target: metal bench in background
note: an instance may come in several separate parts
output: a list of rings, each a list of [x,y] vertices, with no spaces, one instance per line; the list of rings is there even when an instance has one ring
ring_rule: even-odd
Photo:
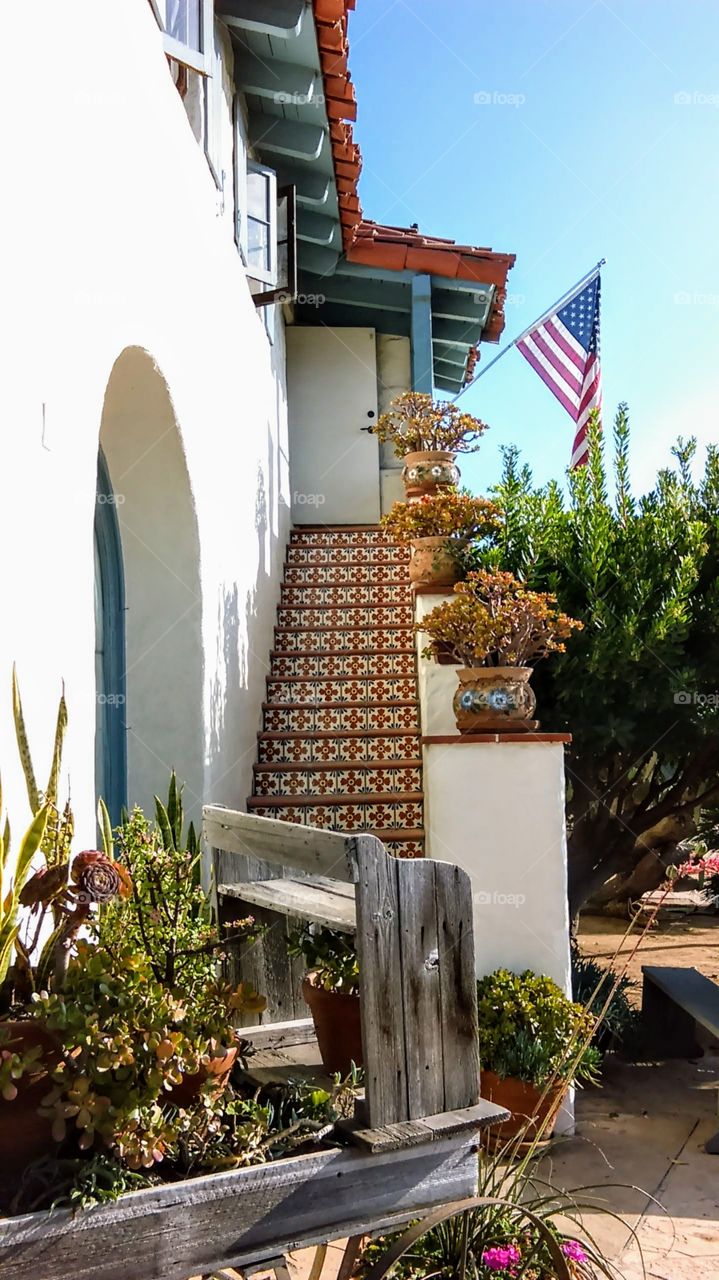
[[[643,966],[642,1010],[648,1038],[657,1054],[663,1057],[678,1057],[693,1058],[702,1055],[701,1031],[715,1044],[719,1044],[719,986],[693,967]],[[719,1129],[704,1145],[709,1154],[719,1154]]]

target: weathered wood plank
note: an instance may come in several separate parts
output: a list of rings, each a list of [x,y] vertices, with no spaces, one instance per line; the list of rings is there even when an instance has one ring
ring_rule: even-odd
[[[378,1128],[369,1128],[354,1120],[339,1120],[336,1127],[354,1145],[373,1153],[391,1151],[468,1132],[473,1132],[499,1123],[509,1118],[509,1111],[495,1104],[484,1100],[475,1106],[463,1110],[437,1114],[417,1120],[391,1124]]]
[[[246,901],[301,920],[314,922],[342,932],[354,933],[356,926],[356,918],[353,886],[336,883],[336,892],[329,880],[311,877],[301,880],[288,877],[269,880],[218,885],[218,895],[224,897],[239,897]]]
[[[293,867],[312,874],[328,876],[339,881],[352,882],[356,876],[348,856],[351,839],[338,833],[256,816],[216,806],[204,806],[204,836],[208,847],[225,853],[254,857],[275,865]],[[231,883],[240,878],[231,872],[235,860],[224,858],[221,862],[223,883]]]
[[[315,1043],[314,1025],[311,1018],[261,1024],[255,1027],[242,1028],[242,1037],[259,1050],[281,1049],[285,1047]]]
[[[510,1114],[506,1109],[486,1100],[481,1100],[478,1104],[459,1110],[422,1117],[422,1124],[433,1132],[434,1138],[447,1137],[471,1130],[477,1130],[497,1124],[509,1118]]]
[[[404,1016],[405,1057],[407,1078],[408,1118],[412,1120],[442,1111],[445,1101],[442,1018],[435,890],[435,863],[431,861],[397,860],[401,963],[401,987]],[[446,1069],[453,1070],[455,1064],[449,1063]]]
[[[399,860],[389,857],[379,839],[364,835],[355,838],[355,854],[358,871],[357,892],[357,946],[360,977],[360,997],[368,1124],[373,1128],[408,1119],[403,1005],[402,1000],[397,874]]]
[[[435,884],[443,1046],[445,1095],[442,1111],[462,1110],[480,1102],[477,996],[475,969],[471,880],[463,870],[451,864],[435,862]]]
[[[73,1218],[68,1212],[44,1213],[0,1221],[0,1272],[4,1280],[182,1280],[230,1266],[241,1266],[322,1241],[362,1234],[368,1228],[392,1227],[415,1216],[420,1210],[476,1194],[477,1162],[475,1140],[469,1135],[383,1155],[336,1149],[243,1170],[197,1178],[127,1195],[113,1204],[82,1211]]]

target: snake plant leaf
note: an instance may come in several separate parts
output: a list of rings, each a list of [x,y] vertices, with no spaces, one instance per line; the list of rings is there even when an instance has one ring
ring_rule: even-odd
[[[182,837],[183,811],[182,807],[181,788],[178,789],[175,770],[172,770],[170,779],[167,808],[167,816],[173,839],[173,846],[175,850],[181,849]]]
[[[13,712],[17,743],[26,784],[31,811],[36,814],[40,807],[39,795],[32,762],[24,719],[17,675],[15,666],[13,666],[12,683]]]
[[[186,845],[188,853],[194,857],[199,851],[199,847],[194,824],[191,820],[188,830]]]
[[[108,810],[104,800],[101,796],[98,801],[97,819],[102,838],[103,849],[107,857],[112,859],[114,856],[114,843],[112,831],[112,826]]]
[[[166,809],[159,797],[155,795],[156,817],[157,823],[162,837],[163,847],[167,850],[173,850],[174,846],[173,834]]]
[[[34,817],[21,842],[16,865],[13,884],[13,892],[16,902],[28,877],[33,857],[40,846],[44,836],[50,806],[44,805]]]
[[[3,920],[0,924],[0,987],[2,986],[7,976],[13,951],[13,946],[18,933],[19,926]]]
[[[64,685],[59,703],[50,775],[45,794],[45,799],[53,804],[57,804],[57,795],[64,739],[68,721],[67,705],[65,701]]]

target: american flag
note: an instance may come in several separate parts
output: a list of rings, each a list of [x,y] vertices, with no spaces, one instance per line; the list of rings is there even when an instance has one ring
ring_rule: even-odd
[[[576,430],[571,459],[571,468],[585,465],[588,454],[587,427],[590,411],[601,408],[601,377],[599,351],[600,281],[598,272],[555,311],[542,319],[515,343],[519,350],[576,422]]]

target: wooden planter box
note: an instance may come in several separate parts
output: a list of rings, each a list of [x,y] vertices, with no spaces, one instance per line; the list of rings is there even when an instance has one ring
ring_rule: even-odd
[[[310,920],[357,934],[366,1094],[353,1121],[339,1121],[342,1139],[351,1143],[254,1167],[193,1178],[127,1194],[114,1203],[76,1212],[36,1213],[0,1221],[0,1274],[3,1280],[179,1280],[274,1259],[292,1249],[401,1225],[425,1210],[476,1195],[478,1180],[478,1130],[507,1118],[508,1112],[480,1099],[471,888],[466,873],[446,863],[392,858],[374,836],[349,837],[212,807],[205,810],[205,837],[213,852],[220,910],[226,920],[251,912],[269,927],[260,946],[250,949],[251,971],[242,973],[270,996],[270,1015],[276,1020],[295,975],[285,947],[289,919]],[[256,1028],[247,1035],[273,1049],[307,1041],[308,1025],[304,1016]]]
[[[183,1280],[220,1269],[275,1258],[291,1249],[404,1223],[420,1210],[477,1194],[477,1135],[468,1133],[380,1154],[340,1148],[228,1173],[215,1174],[128,1194],[112,1205],[94,1207],[72,1215],[68,1212],[38,1213],[0,1222],[0,1274],[4,1280]]]

